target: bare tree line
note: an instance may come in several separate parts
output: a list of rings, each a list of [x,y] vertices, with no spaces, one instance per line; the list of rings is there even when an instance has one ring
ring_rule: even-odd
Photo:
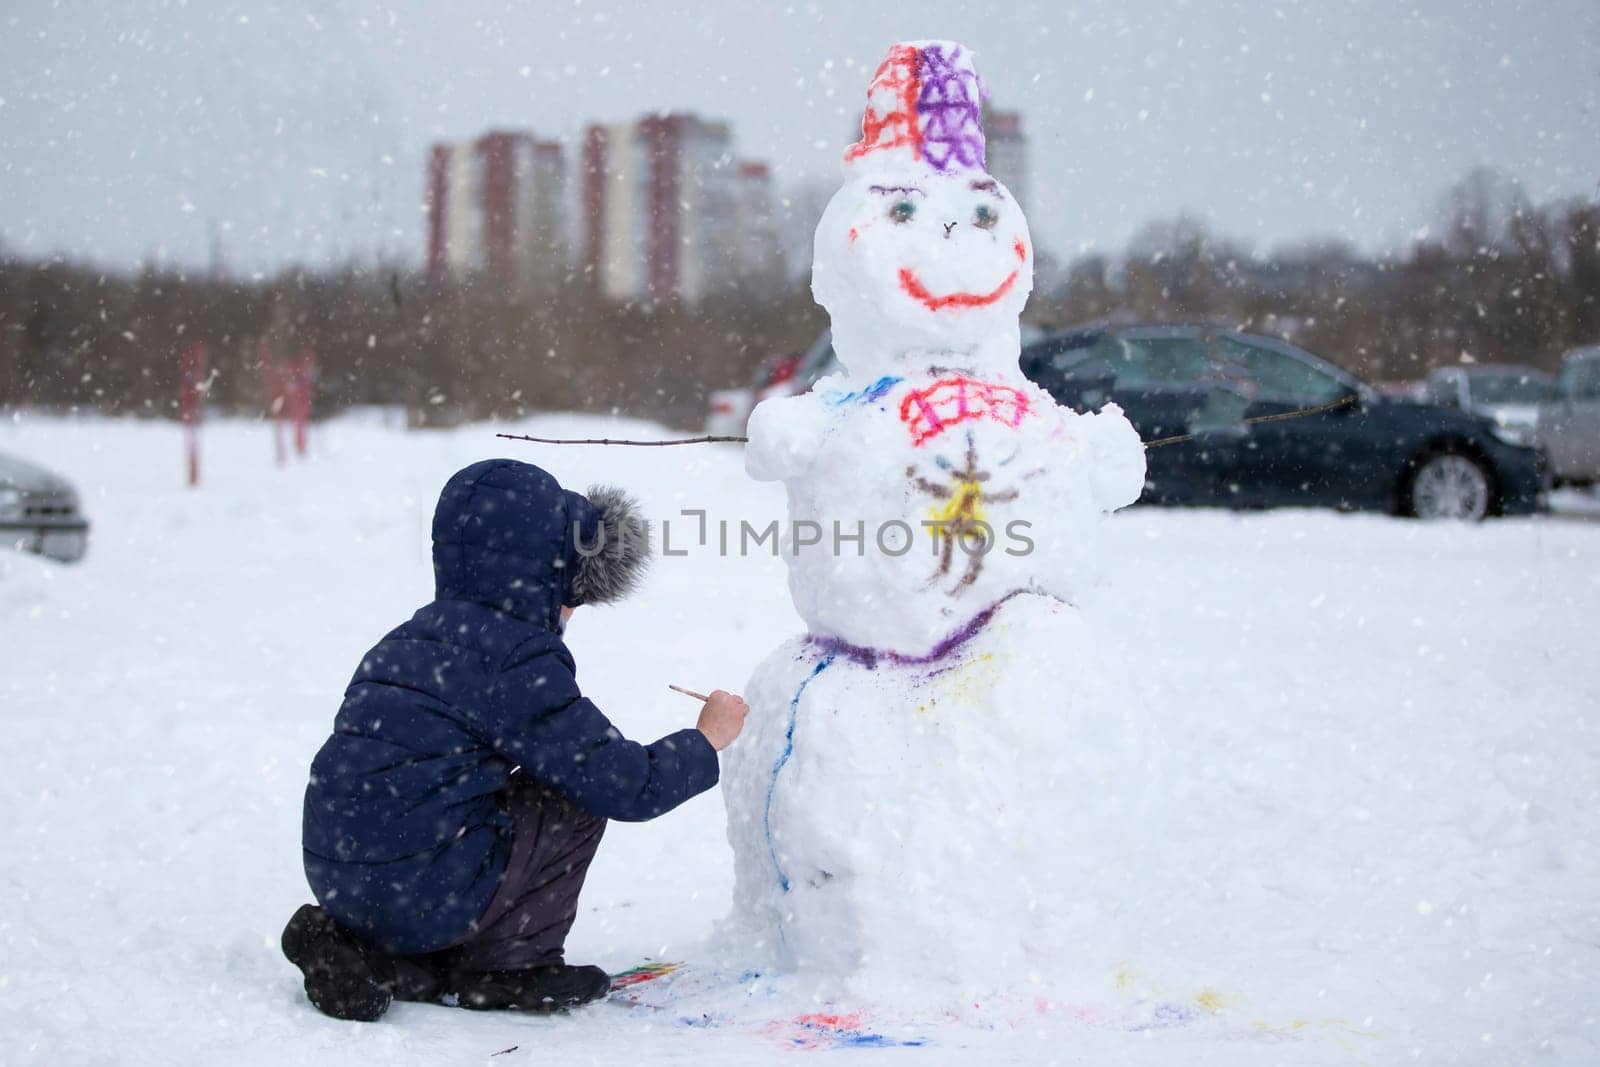
[[[177,414],[178,351],[196,338],[207,341],[213,375],[208,397],[214,410],[258,414],[267,402],[257,357],[263,340],[281,359],[311,345],[318,357],[317,413],[363,404],[403,405],[413,425],[437,425],[538,411],[622,412],[686,427],[700,422],[708,390],[747,382],[764,358],[804,348],[827,323],[802,281],[760,294],[742,286],[693,305],[618,305],[601,300],[583,274],[565,274],[533,293],[517,293],[486,280],[438,288],[404,268],[349,268],[320,274],[296,270],[260,282],[156,270],[120,275],[60,262],[29,263],[0,257],[0,404],[166,417]],[[1600,205],[1592,200],[1532,206],[1513,183],[1491,171],[1474,171],[1447,195],[1438,232],[1418,238],[1402,253],[1368,257],[1326,242],[1256,258],[1191,218],[1150,225],[1120,257],[1087,256],[1070,265],[1065,286],[1037,291],[1026,316],[1037,325],[1056,327],[1103,318],[1177,322],[1218,321],[1290,338],[1369,379],[1415,378],[1436,365],[1460,362],[1523,362],[1551,369],[1566,347],[1600,340]]]
[[[1104,319],[1163,322],[1213,321],[1288,338],[1370,380],[1411,380],[1438,366],[1463,362],[1516,362],[1553,370],[1567,347],[1600,341],[1600,202],[1589,200],[1533,205],[1515,182],[1494,170],[1476,169],[1443,196],[1438,230],[1417,238],[1402,254],[1364,257],[1340,242],[1314,243],[1259,258],[1209,231],[1202,221],[1186,217],[1145,227],[1121,257],[1087,256],[1072,264],[1063,291],[1036,297],[1030,310],[1037,323],[1054,326]]]
[[[325,415],[357,404],[403,405],[413,425],[425,426],[543,411],[625,412],[687,425],[703,416],[706,384],[740,381],[771,352],[805,347],[825,321],[799,283],[762,301],[732,292],[694,305],[625,305],[600,301],[584,277],[569,274],[541,293],[518,293],[486,280],[440,288],[403,269],[348,269],[326,274],[293,271],[259,283],[151,270],[126,277],[62,263],[33,264],[0,261],[0,404],[171,417],[177,413],[178,351],[198,338],[207,341],[212,372],[207,403],[214,411],[260,413],[268,401],[258,355],[263,341],[280,360],[311,346],[318,357],[317,413]]]

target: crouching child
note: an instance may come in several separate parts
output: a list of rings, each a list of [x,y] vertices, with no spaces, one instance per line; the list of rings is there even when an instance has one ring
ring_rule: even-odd
[[[610,981],[600,967],[567,965],[563,953],[583,882],[608,820],[645,821],[663,814],[719,782],[718,752],[738,737],[747,709],[741,698],[719,690],[706,701],[696,724],[645,746],[626,739],[580,691],[562,633],[574,607],[616,601],[634,589],[649,558],[649,534],[631,499],[615,489],[568,492],[540,467],[493,459],[460,470],[444,487],[432,522],[436,599],[388,634],[361,660],[335,719],[333,732],[313,760],[303,815],[303,865],[317,904],[301,906],[282,933],[283,952],[303,973],[307,997],[323,1013],[343,1019],[375,1021],[396,998],[482,1009],[560,1010],[606,996]]]

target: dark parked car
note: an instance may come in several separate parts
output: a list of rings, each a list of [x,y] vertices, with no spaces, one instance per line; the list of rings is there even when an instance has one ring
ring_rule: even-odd
[[[81,513],[77,494],[68,482],[45,469],[11,456],[0,454],[0,548],[12,548],[45,556],[61,562],[74,562],[86,555],[89,525]]]
[[[1022,370],[1063,404],[1083,411],[1117,401],[1146,441],[1193,433],[1194,440],[1149,449],[1145,502],[1253,507],[1308,505],[1379,510],[1424,517],[1480,518],[1488,514],[1527,513],[1541,506],[1542,481],[1536,452],[1501,439],[1491,421],[1468,413],[1383,397],[1348,373],[1285,341],[1223,329],[1164,326],[1108,326],[1055,335],[1023,348]],[[1300,418],[1250,425],[1245,421],[1343,401],[1342,406]]]

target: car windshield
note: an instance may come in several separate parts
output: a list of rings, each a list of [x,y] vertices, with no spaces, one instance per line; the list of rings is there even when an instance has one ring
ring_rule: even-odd
[[[1178,336],[1119,336],[1107,333],[1073,338],[1051,352],[1041,363],[1056,375],[1076,380],[1107,379],[1122,388],[1169,390],[1191,388],[1204,374],[1207,368],[1204,350],[1192,339]]]
[[[1472,376],[1470,387],[1474,402],[1484,404],[1526,404],[1537,403],[1547,395],[1549,387],[1548,381],[1544,376],[1529,374],[1488,374]]]

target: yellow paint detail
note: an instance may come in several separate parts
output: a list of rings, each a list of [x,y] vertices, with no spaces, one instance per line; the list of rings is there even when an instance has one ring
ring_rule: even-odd
[[[983,508],[983,492],[981,484],[975,480],[963,479],[956,482],[954,491],[942,507],[932,508],[929,513],[930,521],[948,525],[969,522],[987,522]]]
[[[982,707],[988,693],[996,683],[996,669],[993,652],[970,657],[954,667],[941,673],[928,685],[924,702],[918,706],[919,713],[942,707],[953,709]]]
[[[1258,1033],[1286,1036],[1292,1035],[1310,1027],[1326,1028],[1339,1034],[1370,1038],[1378,1038],[1378,1032],[1356,1029],[1346,1017],[1333,1019],[1315,1020],[1300,1019],[1291,1021],[1288,1025],[1277,1026],[1258,1020],[1253,1024]]]

